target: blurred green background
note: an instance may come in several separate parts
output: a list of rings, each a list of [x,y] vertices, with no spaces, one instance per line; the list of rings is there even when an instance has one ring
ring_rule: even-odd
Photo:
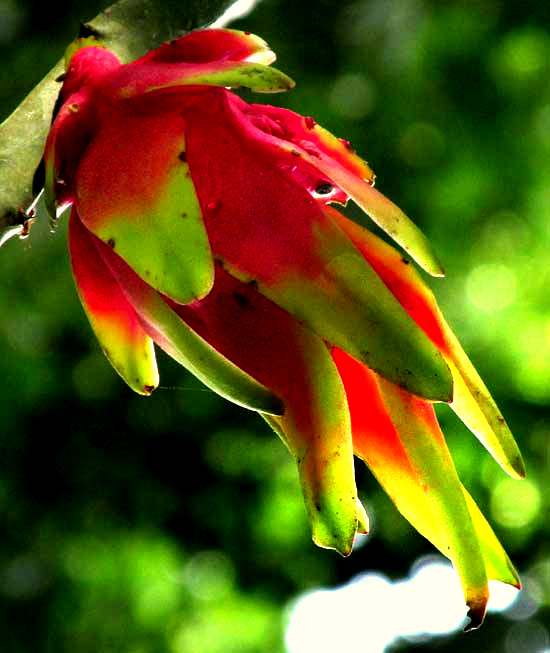
[[[0,252],[0,376],[4,379],[0,402],[0,648],[1,652],[285,653],[285,631],[294,600],[309,589],[339,587],[363,571],[374,571],[394,580],[405,578],[415,560],[434,551],[400,516],[362,465],[357,466],[358,485],[373,520],[373,534],[346,560],[311,543],[293,462],[279,441],[255,415],[217,398],[160,352],[161,386],[150,399],[133,395],[110,368],[93,337],[74,291],[66,250],[65,223],[53,234],[43,218],[26,241],[11,240]],[[387,651],[482,651],[536,653],[549,652],[550,582],[549,486],[550,482],[550,8],[537,0],[509,4],[503,0],[368,0],[361,2],[263,0],[250,15],[232,25],[263,35],[278,55],[278,66],[297,81],[297,88],[285,96],[255,98],[283,105],[310,116],[353,144],[377,172],[377,187],[404,209],[429,235],[446,266],[447,279],[429,281],[448,318],[506,416],[523,451],[529,471],[525,482],[510,481],[445,406],[439,413],[461,477],[488,516],[521,573],[526,589],[509,610],[490,614],[481,631],[395,640]],[[71,0],[0,0],[0,117],[5,117],[56,61],[83,21],[94,16],[103,3]],[[369,610],[355,624],[355,651],[369,653],[381,650],[369,644]],[[350,205],[348,214],[368,224]]]

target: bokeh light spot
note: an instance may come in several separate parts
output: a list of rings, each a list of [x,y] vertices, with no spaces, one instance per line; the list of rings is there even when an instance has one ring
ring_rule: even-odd
[[[184,583],[192,594],[199,599],[206,601],[218,600],[228,594],[232,589],[235,578],[235,570],[230,558],[221,551],[202,551],[192,557],[185,567],[183,574]]]
[[[524,584],[530,595],[539,606],[550,606],[550,555],[537,561],[529,570],[525,578]]]
[[[488,605],[488,612],[503,612],[509,610],[513,606],[520,596],[520,590],[508,584],[497,581],[489,581],[490,599]]]
[[[391,583],[383,575],[370,573],[358,577],[343,587],[333,590],[320,590],[305,595],[295,604],[290,616],[286,637],[287,649],[289,653],[332,653],[337,650],[353,649],[357,644],[357,625],[363,622],[365,615],[370,614],[374,627],[370,627],[368,635],[369,653],[382,652],[387,644],[392,641],[395,633],[395,626],[390,614],[385,611],[390,602]]]
[[[525,311],[520,329],[516,330],[514,339],[518,362],[516,373],[514,378],[516,389],[519,395],[534,403],[544,404],[550,402],[550,385],[548,381],[548,362],[550,358],[550,317],[546,314],[536,314]]]
[[[24,13],[25,9],[18,3],[13,0],[3,0],[0,4],[0,43],[6,43],[13,39],[17,36],[18,32],[24,21]]]
[[[490,67],[496,80],[502,88],[514,92],[524,89],[525,85],[543,79],[548,69],[548,59],[550,51],[550,45],[548,37],[544,31],[534,28],[515,28],[499,43],[493,55]]]
[[[485,263],[474,267],[469,274],[466,281],[466,292],[468,300],[477,308],[487,313],[497,312],[513,304],[516,298],[516,278],[514,272],[508,267],[502,263]]]
[[[544,649],[547,649],[550,644],[550,640],[548,630],[539,622],[534,620],[528,623],[518,623],[513,625],[508,632],[505,641],[505,653],[518,653],[519,651],[527,653],[543,653]]]
[[[0,569],[0,593],[6,596],[18,599],[33,599],[45,589],[50,579],[46,570],[40,560],[31,555],[21,555],[10,561],[4,568]]]
[[[536,518],[541,507],[541,498],[540,491],[536,485],[528,479],[520,481],[506,478],[500,481],[495,488],[491,498],[491,512],[495,520],[500,524],[508,528],[519,529],[527,526]]]
[[[546,104],[539,108],[535,116],[533,126],[535,135],[540,144],[546,147],[550,147],[550,104]]]
[[[348,73],[337,78],[329,94],[329,102],[332,109],[337,113],[346,118],[353,119],[357,119],[362,118],[371,112],[375,107],[377,94],[375,86],[365,75],[357,73]]]
[[[414,123],[407,128],[399,143],[399,151],[402,158],[408,165],[416,167],[428,167],[437,163],[440,159],[445,149],[445,139],[443,133],[434,125],[427,123]]]
[[[426,556],[416,562],[407,578],[393,582],[381,574],[371,572],[354,577],[349,583],[333,590],[322,589],[302,595],[290,608],[286,637],[287,653],[332,653],[338,650],[358,650],[357,625],[363,623],[368,614],[368,653],[382,653],[403,639],[415,643],[421,642],[459,630],[464,625],[466,610],[459,580],[451,564],[440,556]],[[516,589],[491,580],[489,608],[492,612],[503,612],[513,605],[520,594]]]

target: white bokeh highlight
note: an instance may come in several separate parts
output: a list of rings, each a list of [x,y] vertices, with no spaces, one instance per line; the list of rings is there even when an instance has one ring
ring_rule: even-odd
[[[416,641],[439,635],[444,635],[460,629],[466,624],[466,608],[456,572],[444,558],[430,557],[416,563],[407,579],[392,581],[380,573],[370,572],[357,576],[344,586],[330,590],[318,590],[302,595],[291,606],[286,634],[287,653],[333,653],[338,650],[367,650],[371,653],[382,653],[400,638]],[[501,583],[490,582],[491,597],[488,610],[498,612],[508,609],[516,599],[519,591]],[[365,638],[365,648],[361,644],[361,638]]]

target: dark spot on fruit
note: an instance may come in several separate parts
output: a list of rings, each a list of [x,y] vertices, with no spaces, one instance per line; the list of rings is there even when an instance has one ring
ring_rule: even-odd
[[[402,257],[402,261],[405,265],[409,265],[410,264],[410,260],[406,259],[408,258]]]
[[[254,307],[246,295],[238,292],[233,292],[233,297],[236,302],[240,308],[245,309],[250,309]]]
[[[113,249],[115,249],[115,247],[116,243],[114,238],[109,238],[107,241],[107,245]]]
[[[331,193],[334,189],[333,185],[328,183],[324,183],[319,185],[315,188],[315,192],[320,195],[326,195]]]
[[[321,505],[318,503],[317,504],[316,502],[315,507],[318,512],[321,512]]]
[[[247,285],[255,290],[259,289],[258,288],[258,282],[255,280],[253,279],[249,281]]]
[[[185,151],[181,151],[178,156],[179,160],[183,162],[187,162],[186,153]]]

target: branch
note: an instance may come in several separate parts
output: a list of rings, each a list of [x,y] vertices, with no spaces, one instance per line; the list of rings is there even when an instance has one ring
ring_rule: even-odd
[[[56,79],[63,71],[63,64],[61,60],[29,94],[15,110],[0,126],[0,245],[12,235],[27,233],[34,211],[29,209],[33,201],[33,174],[41,160],[46,137],[50,126],[53,108],[60,88]],[[86,27],[99,35],[103,43],[123,61],[130,61],[170,39],[181,35],[187,31],[208,25],[224,12],[235,0],[120,0],[86,23]]]

